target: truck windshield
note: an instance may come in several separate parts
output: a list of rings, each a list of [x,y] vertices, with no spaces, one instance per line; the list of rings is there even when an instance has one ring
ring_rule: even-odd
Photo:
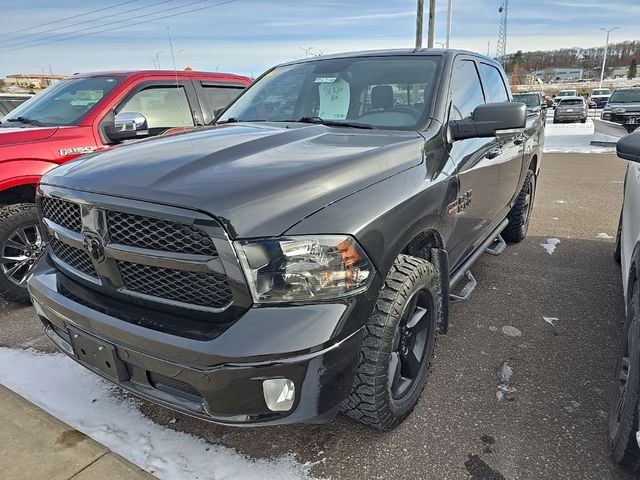
[[[98,102],[121,81],[121,77],[92,77],[90,78],[73,78],[62,81],[50,87],[21,105],[2,118],[2,123],[19,123],[43,126],[65,126],[76,125],[92,108]]]
[[[515,94],[512,99],[516,102],[521,102],[525,103],[527,107],[539,107],[541,104],[541,100],[539,95],[535,94]]]
[[[640,87],[639,89],[627,90],[620,90],[614,91],[609,100],[609,103],[640,103]]]
[[[270,71],[253,84],[221,116],[217,123],[240,122],[293,122],[314,119],[313,123],[329,123],[333,126],[366,126],[370,128],[415,129],[426,117],[434,89],[434,80],[440,56],[395,56],[391,57],[361,57],[317,60],[278,67]]]
[[[576,96],[578,92],[574,91],[561,91],[556,95],[559,97],[572,96]]]
[[[600,90],[594,90],[592,91],[592,95],[609,95],[611,91],[604,89]]]

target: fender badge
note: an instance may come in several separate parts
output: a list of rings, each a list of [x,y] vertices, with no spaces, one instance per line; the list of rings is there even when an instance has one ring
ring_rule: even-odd
[[[93,152],[95,149],[95,147],[89,146],[84,146],[82,147],[73,147],[64,149],[60,149],[58,152],[60,156],[66,156],[78,154],[84,154]]]

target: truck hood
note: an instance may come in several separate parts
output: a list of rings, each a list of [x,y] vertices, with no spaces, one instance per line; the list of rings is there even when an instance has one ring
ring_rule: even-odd
[[[55,134],[59,127],[26,127],[22,128],[18,127],[0,127],[0,146],[46,140]]]
[[[202,131],[123,146],[52,170],[43,178],[42,183],[68,188],[196,209],[213,215],[226,227],[231,237],[256,237],[282,234],[292,225],[327,205],[361,189],[420,163],[423,157],[424,138],[416,132],[366,130],[295,123],[241,123],[225,125]]]

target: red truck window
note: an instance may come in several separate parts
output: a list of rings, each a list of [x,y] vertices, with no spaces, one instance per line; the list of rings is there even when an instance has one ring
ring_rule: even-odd
[[[173,86],[160,86],[158,87],[149,87],[137,93],[121,108],[119,113],[124,112],[135,112],[140,113],[145,116],[151,135],[156,135],[167,129],[180,126],[194,126],[193,118],[184,88]]]

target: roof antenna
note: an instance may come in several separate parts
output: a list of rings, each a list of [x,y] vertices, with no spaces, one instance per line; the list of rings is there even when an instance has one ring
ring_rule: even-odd
[[[175,77],[176,86],[176,90],[180,104],[180,109],[181,119],[183,124],[183,128],[186,132],[187,126],[187,116],[184,110],[184,103],[188,102],[186,92],[184,94],[184,98],[185,102],[182,102],[181,93],[182,91],[179,82],[174,50],[173,46],[172,39],[169,26],[167,27],[167,31],[170,49],[173,65]]]

